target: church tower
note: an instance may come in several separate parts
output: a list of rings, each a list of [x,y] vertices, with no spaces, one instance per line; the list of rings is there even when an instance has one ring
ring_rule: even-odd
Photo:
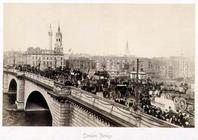
[[[53,36],[51,25],[50,23],[49,33],[48,31],[49,39],[49,50],[52,50],[52,34]]]
[[[63,54],[61,53],[63,53],[62,40],[62,34],[60,30],[60,24],[58,27],[58,30],[56,34],[56,38],[55,49],[54,48],[55,53]]]

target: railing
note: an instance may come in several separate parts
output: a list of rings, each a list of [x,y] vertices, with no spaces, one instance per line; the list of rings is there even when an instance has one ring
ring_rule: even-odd
[[[110,114],[122,119],[137,127],[179,127],[175,125],[168,122],[163,121],[158,119],[154,117],[141,112],[130,111],[127,107],[124,106],[114,102],[92,94],[77,88],[73,87],[71,89],[71,94],[72,96],[81,100],[95,107],[105,111],[105,112],[110,113]]]
[[[54,87],[54,80],[48,78],[35,74],[28,72],[24,72],[25,76],[33,79],[39,81],[44,84],[46,84],[52,87]]]
[[[18,70],[14,69],[3,68],[3,72],[4,71],[15,73],[20,72]]]
[[[32,79],[36,80],[44,84],[46,84],[52,87],[54,87],[54,80],[50,79],[40,75],[29,72],[20,71],[15,69],[5,69],[4,67],[4,71],[11,72],[12,73],[16,73],[18,75],[23,75],[24,73],[24,77],[25,76]]]
[[[61,83],[61,84],[55,81],[54,84],[53,91],[60,95],[67,96],[67,95],[71,95],[71,87],[69,86],[63,86],[65,85]]]

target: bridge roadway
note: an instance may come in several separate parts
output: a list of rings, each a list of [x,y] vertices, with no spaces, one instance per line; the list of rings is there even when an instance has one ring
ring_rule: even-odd
[[[78,88],[66,86],[59,84],[57,84],[51,79],[27,72],[21,72],[14,70],[4,70],[5,73],[8,73],[17,76],[21,76],[27,80],[28,80],[36,84],[36,85],[44,87],[49,95],[52,97],[64,102],[66,100],[72,104],[76,104],[99,116],[109,122],[114,126],[127,127],[179,127],[175,125],[165,121],[163,121],[152,116],[146,114],[140,111],[134,112],[136,111],[129,111],[129,109],[125,106],[95,95],[85,91]]]

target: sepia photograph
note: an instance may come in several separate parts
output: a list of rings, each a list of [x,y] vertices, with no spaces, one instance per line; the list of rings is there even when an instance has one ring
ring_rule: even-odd
[[[140,128],[195,128],[195,4],[114,4],[86,3],[82,4],[62,3],[5,3],[3,6],[3,69],[2,120],[3,127],[12,126],[42,126],[85,127],[117,127]]]

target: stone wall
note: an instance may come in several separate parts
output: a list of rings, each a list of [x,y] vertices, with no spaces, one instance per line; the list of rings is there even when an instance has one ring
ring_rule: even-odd
[[[70,112],[71,117],[70,122],[70,126],[77,127],[108,127],[111,125],[108,122],[91,112],[79,106],[74,104],[73,106],[72,104],[72,109],[71,109],[72,111]]]
[[[53,112],[52,117],[53,115],[52,122],[52,126],[69,126],[70,114],[70,104],[67,102],[61,102],[54,98],[54,99],[51,100],[52,106],[52,114]]]
[[[8,81],[9,83],[8,78],[8,74],[7,73],[3,73],[3,93],[7,93],[8,92],[8,88],[9,84]]]

